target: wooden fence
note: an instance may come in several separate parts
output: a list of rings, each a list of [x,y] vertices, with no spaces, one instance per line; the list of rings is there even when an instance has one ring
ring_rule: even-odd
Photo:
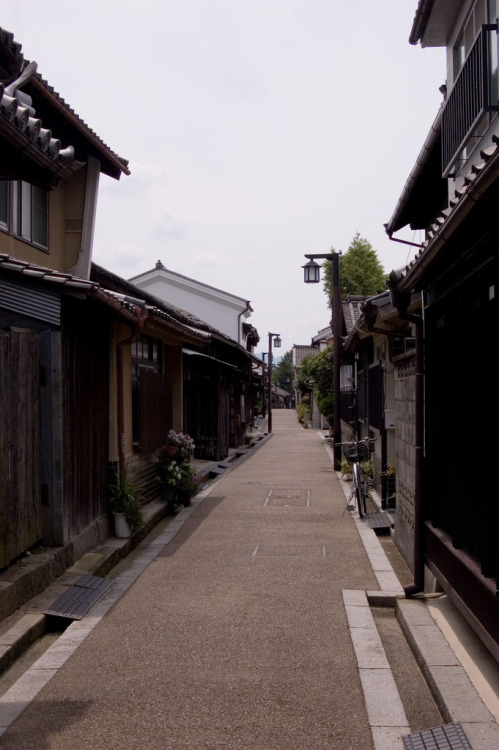
[[[40,540],[42,535],[40,467],[40,358],[39,333],[27,330],[13,329],[9,331],[0,331],[0,507],[0,568],[8,566],[11,562]]]

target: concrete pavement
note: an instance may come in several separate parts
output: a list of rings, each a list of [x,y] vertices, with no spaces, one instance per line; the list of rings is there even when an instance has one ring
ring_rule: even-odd
[[[0,699],[0,750],[31,748],[136,748],[141,750],[199,748],[270,750],[283,748],[388,750],[403,748],[401,735],[415,730],[400,697],[392,662],[387,656],[369,605],[382,589],[392,598],[401,591],[400,584],[375,534],[347,510],[344,488],[333,469],[330,452],[316,431],[300,428],[294,411],[274,411],[274,436],[171,520],[164,521],[134,558],[123,562],[114,570],[115,584],[82,621],[74,623]],[[479,731],[490,730],[488,748],[494,747],[495,723],[484,704]],[[449,718],[460,720],[458,708]],[[424,602],[403,602],[426,608]]]

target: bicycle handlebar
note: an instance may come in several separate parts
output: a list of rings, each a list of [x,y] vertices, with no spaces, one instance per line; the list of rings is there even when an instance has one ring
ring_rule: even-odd
[[[366,437],[359,440],[355,440],[337,443],[334,444],[337,445],[346,445],[351,446],[356,445],[361,443],[365,443],[367,444],[371,442],[376,442],[378,438],[372,438]]]

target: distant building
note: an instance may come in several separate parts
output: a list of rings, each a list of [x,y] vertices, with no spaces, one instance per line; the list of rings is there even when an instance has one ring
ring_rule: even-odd
[[[130,279],[132,283],[153,295],[199,317],[245,347],[249,352],[253,350],[259,339],[257,332],[252,326],[245,322],[250,316],[253,311],[249,301],[235,295],[210,286],[204,283],[174,272],[168,269],[158,259],[155,268],[135,276]]]

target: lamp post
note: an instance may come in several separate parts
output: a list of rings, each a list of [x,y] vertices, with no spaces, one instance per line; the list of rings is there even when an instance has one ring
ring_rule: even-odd
[[[268,335],[268,423],[268,433],[272,433],[272,338],[275,347],[280,349],[281,341],[279,334],[269,332]]]
[[[339,282],[339,254],[335,252],[328,254],[305,254],[308,261],[304,266],[304,283],[320,283],[320,267],[314,259],[321,259],[331,261],[332,267],[331,308],[332,314],[331,325],[333,336],[333,392],[334,404],[333,433],[334,455],[334,466],[336,470],[341,470],[341,444],[340,385],[340,316],[341,308]]]

